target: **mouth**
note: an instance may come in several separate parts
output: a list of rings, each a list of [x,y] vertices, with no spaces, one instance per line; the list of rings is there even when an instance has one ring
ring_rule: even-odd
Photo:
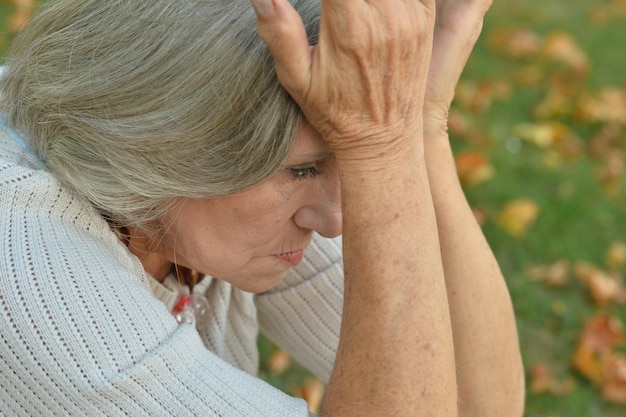
[[[288,264],[292,266],[296,266],[297,265],[302,261],[303,257],[303,251],[301,250],[298,250],[294,251],[278,254],[274,256],[279,260]]]

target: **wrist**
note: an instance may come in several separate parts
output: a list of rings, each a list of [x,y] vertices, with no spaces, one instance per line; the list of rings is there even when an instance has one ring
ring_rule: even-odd
[[[386,170],[398,164],[402,164],[406,161],[416,161],[424,158],[424,131],[421,123],[413,126],[408,125],[396,126],[386,126],[378,130],[361,131],[339,138],[330,139],[336,143],[332,146],[338,166],[340,170],[344,167],[356,172],[361,171],[368,173],[373,173]]]

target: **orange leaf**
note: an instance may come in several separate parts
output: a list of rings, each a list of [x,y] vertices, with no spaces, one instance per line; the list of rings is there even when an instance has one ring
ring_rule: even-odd
[[[624,340],[624,332],[622,324],[618,318],[604,314],[592,318],[588,320],[582,333],[580,345],[591,352],[601,354],[608,354]]]
[[[34,4],[33,0],[12,0],[13,5],[14,3],[15,10],[9,17],[7,25],[10,31],[17,32],[21,30],[21,29],[30,17],[34,8]]]
[[[547,365],[543,364],[534,364],[530,370],[530,379],[529,384],[530,392],[534,394],[546,393],[550,393],[554,395],[565,395],[572,391],[574,387],[573,381],[570,379],[560,382],[556,380]]]
[[[324,390],[324,383],[316,379],[307,380],[304,386],[295,387],[291,390],[294,395],[304,399],[307,403],[310,412],[318,415]]]
[[[468,186],[475,186],[485,182],[493,178],[494,174],[494,169],[483,155],[473,152],[461,152],[455,156],[455,161],[458,175],[462,184]]]
[[[266,364],[272,374],[279,375],[285,372],[289,367],[291,363],[291,359],[289,354],[285,351],[280,349],[276,351],[266,360]]]

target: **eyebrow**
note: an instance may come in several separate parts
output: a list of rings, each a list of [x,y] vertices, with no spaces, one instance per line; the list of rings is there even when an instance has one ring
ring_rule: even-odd
[[[323,159],[330,158],[334,157],[334,152],[330,150],[325,150],[323,151],[316,152],[310,153],[304,153],[306,154],[297,155],[298,159],[318,160]]]
[[[289,161],[284,161],[283,166],[287,167],[292,166],[296,166],[313,162],[320,161],[327,159],[334,158],[336,154],[332,151],[328,150],[324,151],[305,153],[291,156]]]
[[[283,167],[296,166],[312,162],[328,159],[334,158],[335,156],[334,152],[330,150],[322,150],[324,151],[313,152],[300,154],[296,155],[293,155],[289,158],[292,160],[289,164],[287,160],[283,163]]]

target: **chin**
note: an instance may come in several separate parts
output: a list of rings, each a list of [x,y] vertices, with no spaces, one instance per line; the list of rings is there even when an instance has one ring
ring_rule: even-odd
[[[241,290],[251,293],[257,294],[262,293],[268,291],[275,286],[286,277],[287,271],[286,271],[279,274],[275,274],[258,277],[258,276],[242,282],[231,282],[232,285]]]

